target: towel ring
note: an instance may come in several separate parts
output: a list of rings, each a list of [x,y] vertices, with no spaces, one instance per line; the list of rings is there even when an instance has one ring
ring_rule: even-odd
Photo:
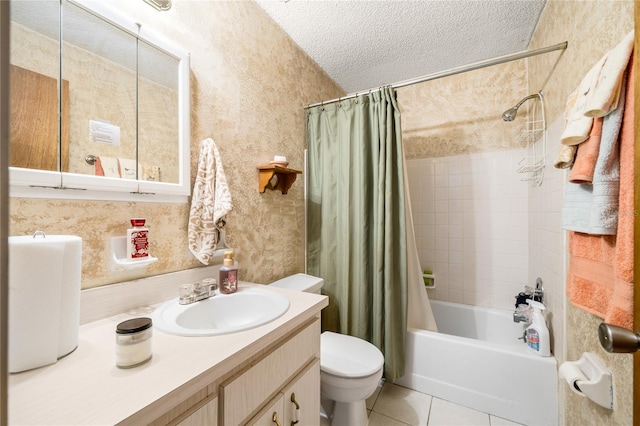
[[[41,238],[46,238],[46,233],[42,230],[38,230],[34,232],[33,237],[34,238],[36,238],[36,236],[40,235],[43,237]]]
[[[90,154],[85,157],[85,162],[90,165],[94,165],[96,161],[96,156],[91,154]]]

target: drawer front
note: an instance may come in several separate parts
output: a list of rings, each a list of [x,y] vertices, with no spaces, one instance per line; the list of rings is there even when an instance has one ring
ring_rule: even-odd
[[[237,425],[243,423],[269,399],[273,396],[300,370],[313,358],[319,357],[320,349],[320,321],[317,319],[294,335],[290,339],[260,360],[248,370],[221,386],[219,395],[222,399],[221,407],[223,420],[225,425]]]
[[[217,423],[218,412],[217,414],[218,404],[218,397],[212,399],[193,413],[188,417],[176,424],[176,426],[215,426]]]

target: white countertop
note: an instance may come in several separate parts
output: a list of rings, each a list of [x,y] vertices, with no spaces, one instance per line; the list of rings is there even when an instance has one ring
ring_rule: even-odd
[[[240,364],[250,357],[320,313],[328,303],[326,296],[291,291],[273,287],[263,287],[286,295],[290,301],[290,307],[284,315],[268,324],[246,331],[226,335],[206,337],[185,337],[170,335],[154,329],[152,345],[153,358],[148,362],[132,369],[121,369],[115,366],[115,327],[123,320],[141,316],[150,316],[154,306],[147,306],[80,326],[78,349],[54,364],[9,376],[9,423],[13,425],[26,424],[32,425],[55,424],[74,425],[131,423],[153,420],[170,409],[177,402],[186,399]]]

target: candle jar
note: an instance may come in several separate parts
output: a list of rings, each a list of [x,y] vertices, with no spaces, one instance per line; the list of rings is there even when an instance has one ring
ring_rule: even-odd
[[[150,360],[152,356],[152,321],[150,318],[142,317],[128,320],[117,325],[116,332],[116,366],[120,368],[131,368],[142,364]]]

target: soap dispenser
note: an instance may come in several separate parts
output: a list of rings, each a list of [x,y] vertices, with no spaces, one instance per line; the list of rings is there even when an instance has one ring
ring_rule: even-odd
[[[224,252],[223,266],[220,267],[219,274],[219,286],[220,292],[224,294],[228,294],[233,293],[237,291],[238,279],[238,268],[234,265],[233,250],[229,250]]]
[[[546,322],[542,313],[545,309],[545,305],[541,303],[530,299],[527,302],[533,311],[531,315],[531,323],[526,330],[526,341],[527,345],[532,352],[540,356],[550,356],[550,340],[549,331],[546,325]]]

